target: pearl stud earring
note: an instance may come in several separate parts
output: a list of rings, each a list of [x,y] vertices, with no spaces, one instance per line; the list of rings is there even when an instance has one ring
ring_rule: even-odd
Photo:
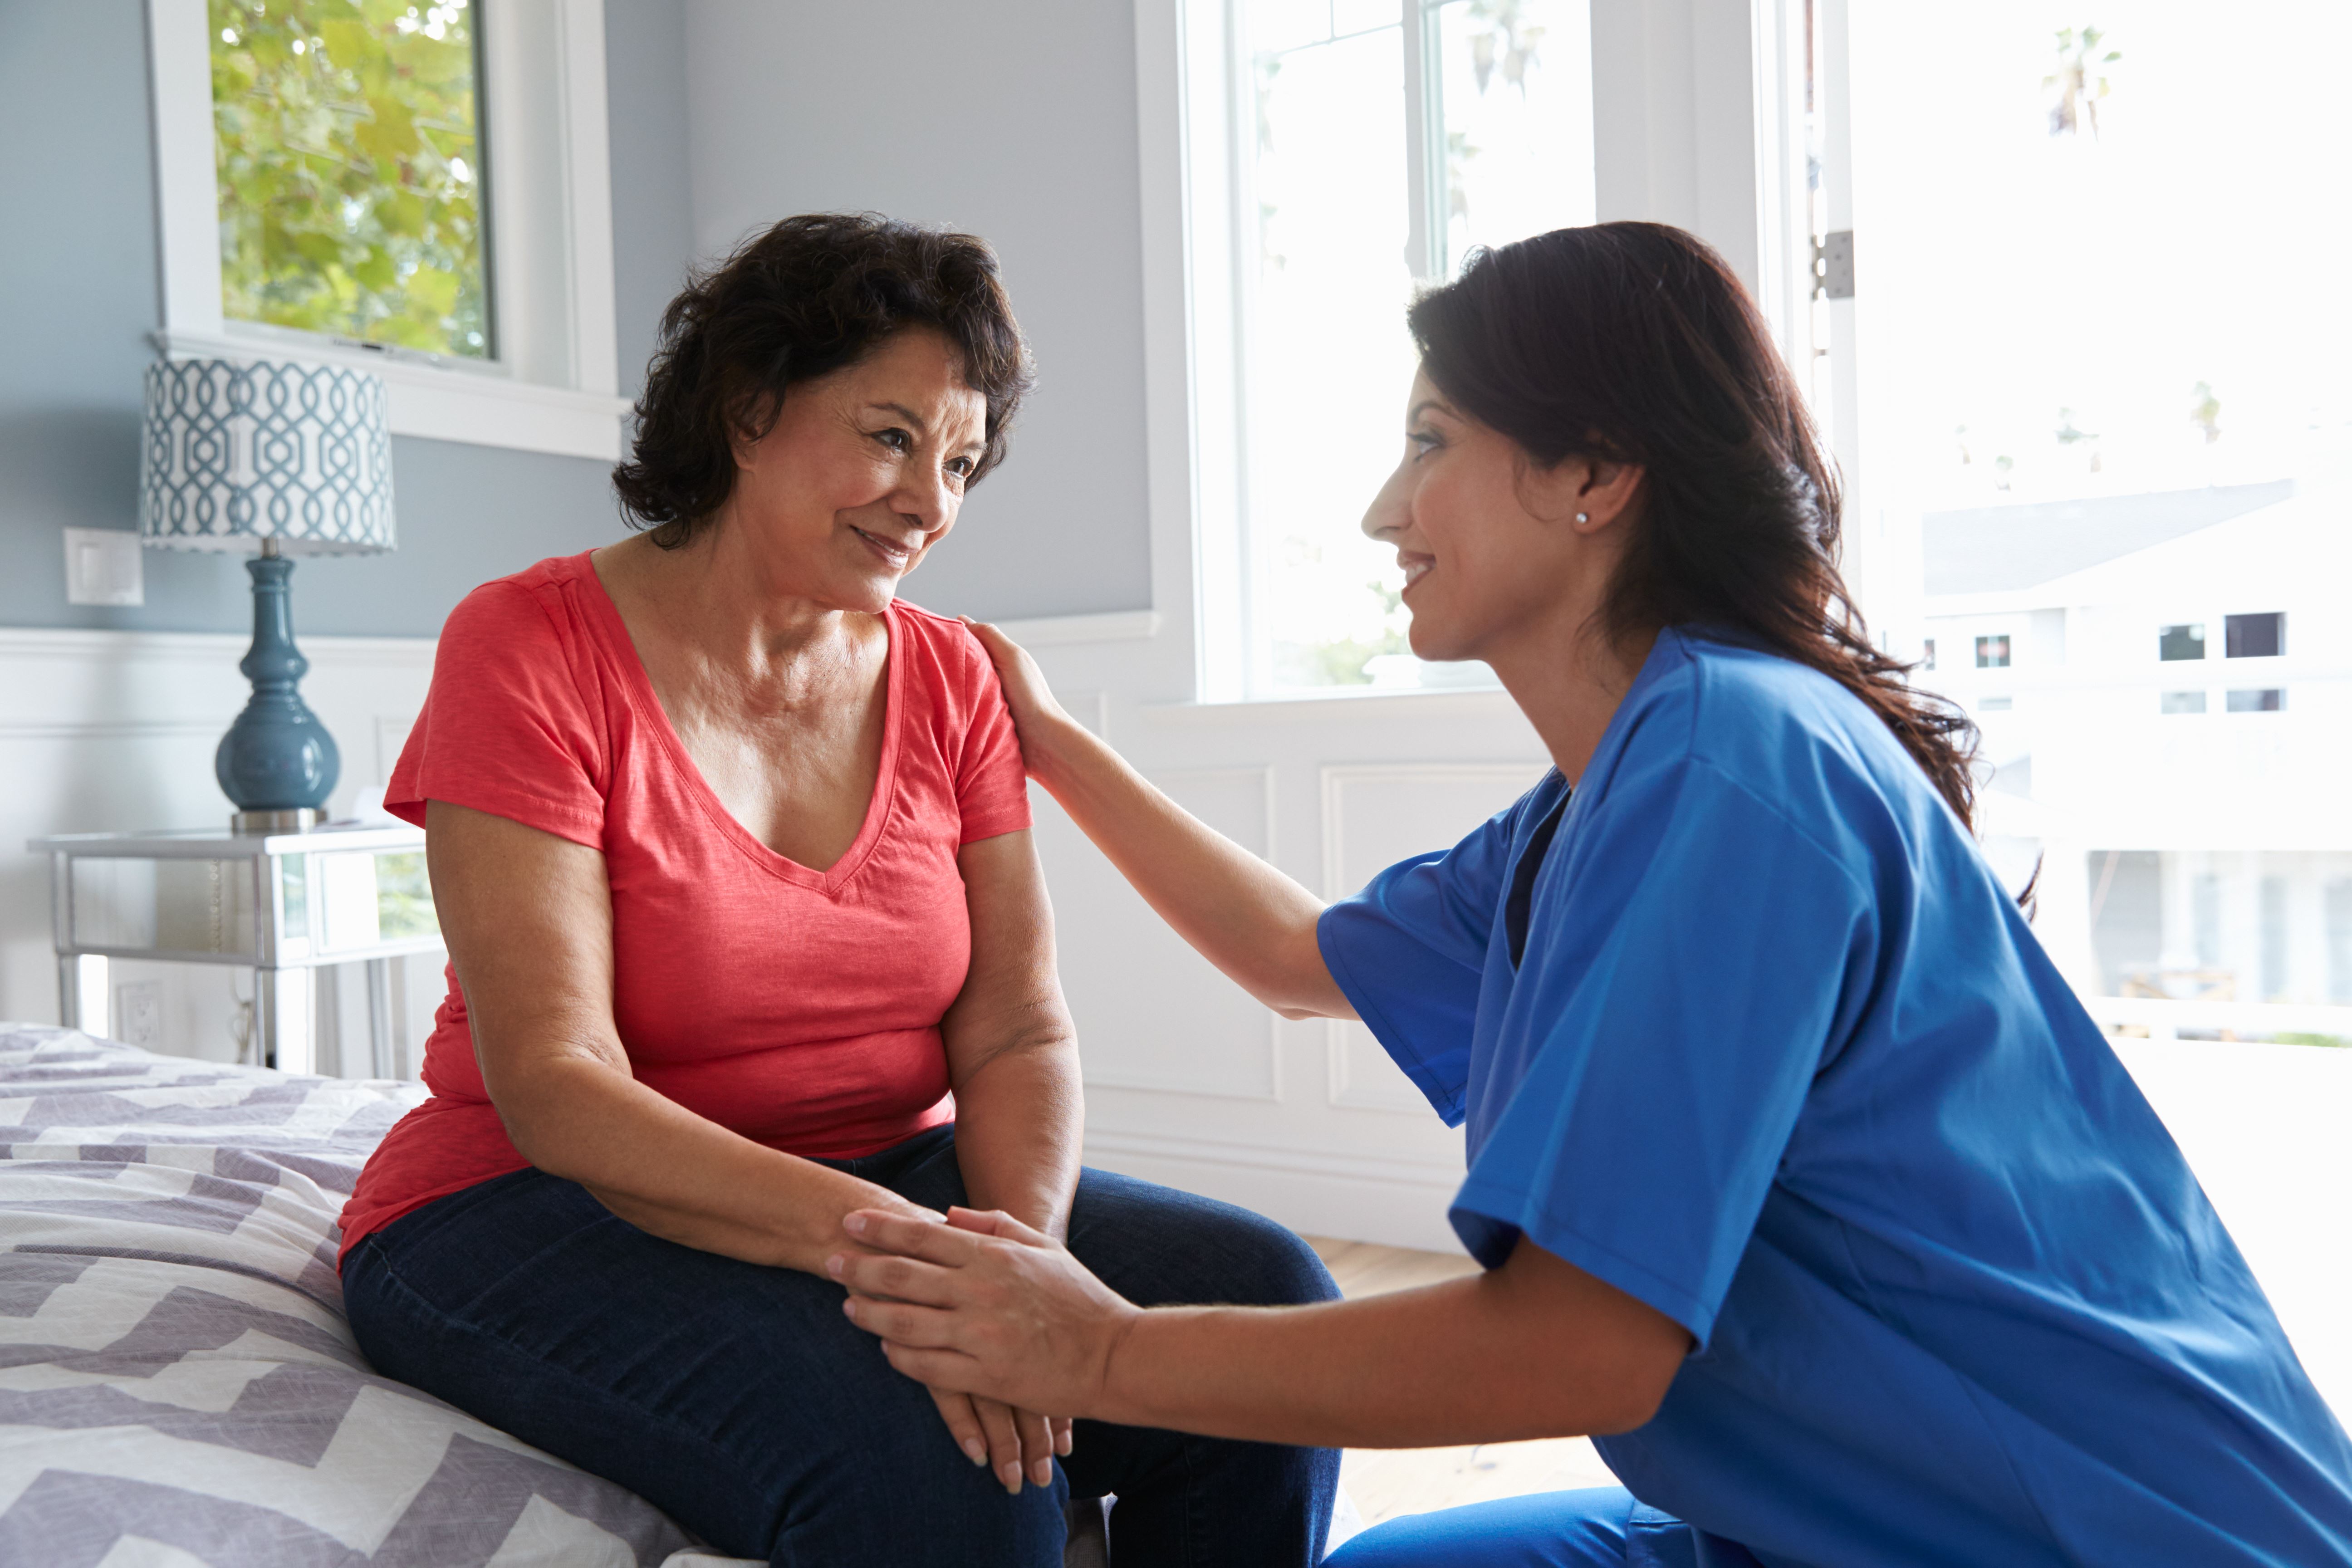
[[[1575,513],[1575,521],[1579,523],[1590,522],[1590,513],[1582,511]]]

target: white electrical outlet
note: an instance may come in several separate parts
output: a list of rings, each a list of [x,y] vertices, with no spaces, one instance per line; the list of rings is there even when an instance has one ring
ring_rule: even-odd
[[[143,561],[140,533],[128,530],[65,528],[63,533],[68,604],[118,606],[143,605]]]
[[[142,981],[117,985],[115,1000],[116,1037],[124,1043],[150,1049],[161,1049],[163,1000],[161,981]]]

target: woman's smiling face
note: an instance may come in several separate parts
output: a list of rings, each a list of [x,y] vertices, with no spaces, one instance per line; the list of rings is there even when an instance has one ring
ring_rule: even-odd
[[[894,599],[898,584],[954,525],[967,481],[983,458],[986,399],[965,384],[957,353],[942,334],[920,328],[899,331],[855,364],[788,388],[772,426],[760,440],[737,444],[738,483],[727,504],[730,525],[748,531],[770,595],[810,600],[833,609],[878,613]]]
[[[1594,466],[1575,458],[1541,469],[1508,437],[1462,413],[1422,374],[1416,375],[1408,401],[1403,458],[1366,512],[1362,530],[1373,539],[1394,546],[1406,578],[1403,601],[1412,613],[1409,642],[1418,658],[1442,661],[1482,658],[1514,636],[1555,617],[1613,562],[1619,529],[1602,542],[1592,523],[1601,501],[1583,499],[1597,482]],[[1612,493],[1609,513],[1621,510]]]

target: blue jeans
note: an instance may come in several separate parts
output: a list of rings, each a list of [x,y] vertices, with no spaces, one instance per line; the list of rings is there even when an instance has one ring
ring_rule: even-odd
[[[1623,1488],[1602,1488],[1517,1497],[1391,1520],[1358,1535],[1326,1560],[1328,1568],[1758,1568],[1757,1560],[1743,1548],[1699,1531],[1657,1510],[1640,1503]]]
[[[377,1369],[643,1496],[723,1552],[798,1568],[1059,1568],[1066,1498],[1117,1494],[1111,1522],[1119,1568],[1306,1568],[1318,1561],[1337,1484],[1339,1454],[1079,1421],[1053,1485],[1012,1495],[957,1447],[925,1389],[892,1370],[874,1340],[844,1317],[841,1287],[804,1272],[755,1265],[656,1238],[614,1215],[578,1184],[531,1169],[510,1173],[436,1200],[362,1241],[341,1271],[346,1307],[359,1344]],[[1110,1287],[1137,1303],[1297,1304],[1338,1295],[1319,1259],[1291,1232],[1244,1210],[1116,1174],[1085,1170],[1071,1209],[1069,1249]],[[868,1158],[828,1163],[936,1210],[966,1200],[950,1127],[939,1127]]]

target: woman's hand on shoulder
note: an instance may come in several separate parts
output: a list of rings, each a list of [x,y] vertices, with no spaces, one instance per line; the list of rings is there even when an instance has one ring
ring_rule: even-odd
[[[961,619],[986,650],[996,670],[1019,737],[1027,771],[1042,780],[1050,769],[1055,741],[1076,722],[1055,699],[1036,659],[993,625],[962,616]]]

